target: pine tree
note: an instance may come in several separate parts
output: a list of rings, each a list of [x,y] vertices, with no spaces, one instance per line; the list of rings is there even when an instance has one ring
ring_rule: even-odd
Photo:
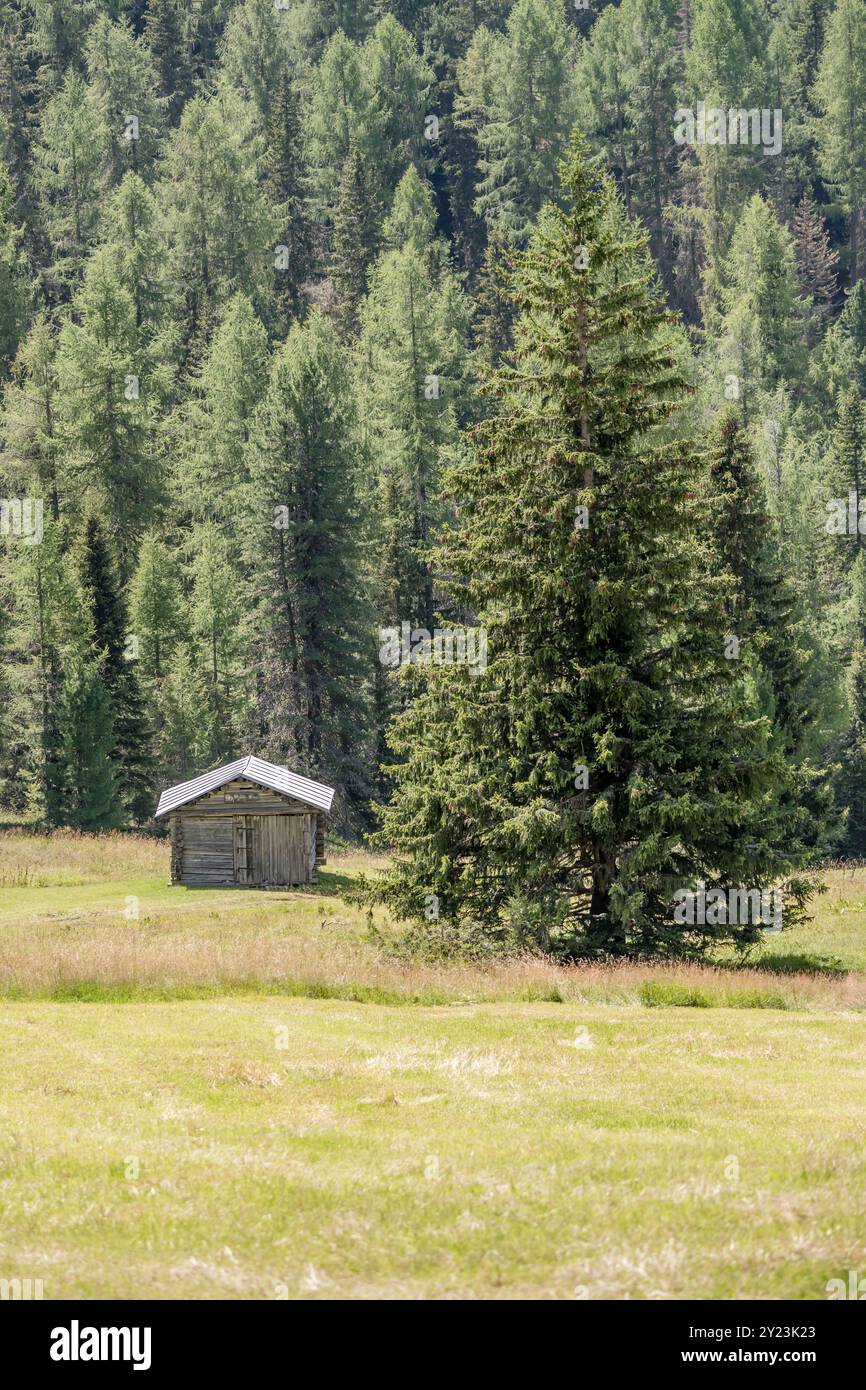
[[[845,513],[844,538],[837,546],[836,552],[843,571],[847,572],[866,545],[866,536],[862,535],[858,523],[852,532],[848,524],[849,497],[853,494],[853,515],[859,520],[861,505],[866,509],[866,415],[863,402],[855,388],[849,387],[840,393],[837,404],[835,425],[831,435],[826,467],[828,488],[831,496],[842,499]]]
[[[431,274],[428,255],[410,243],[382,255],[370,274],[370,292],[363,309],[359,356],[362,366],[361,393],[368,446],[381,489],[379,510],[387,539],[379,579],[397,597],[398,607],[381,620],[419,622],[430,629],[434,616],[433,578],[424,560],[443,513],[437,497],[442,460],[447,449],[455,444],[471,363],[468,351],[468,310],[451,271]]]
[[[379,151],[373,96],[368,72],[362,62],[360,50],[341,30],[327,42],[311,86],[305,121],[308,152],[319,213],[324,216],[335,204],[342,170],[353,148],[361,155],[371,183],[374,178]],[[375,192],[379,197],[380,185],[377,177]]]
[[[771,391],[781,385],[798,387],[805,377],[806,361],[803,327],[808,323],[812,304],[803,302],[798,283],[793,239],[789,231],[780,224],[772,206],[757,193],[746,206],[735,230],[724,266],[723,311],[718,329],[723,371],[732,370],[739,378],[740,397],[746,414],[756,408],[758,392]]]
[[[158,683],[155,694],[156,726],[155,753],[161,784],[168,785],[186,780],[206,769],[212,742],[212,731],[208,722],[209,705],[205,682],[188,647],[180,643],[173,654],[166,677]]]
[[[359,309],[367,290],[368,271],[377,254],[379,242],[379,221],[378,210],[373,200],[363,159],[357,150],[352,149],[344,164],[334,214],[333,242],[330,272],[336,298],[335,317],[342,339],[347,342],[356,337],[359,330]]]
[[[683,949],[696,934],[674,918],[673,891],[695,882],[761,885],[774,882],[801,857],[802,850],[761,832],[760,811],[785,778],[783,760],[769,749],[766,724],[741,706],[731,662],[725,659],[725,599],[732,585],[700,545],[700,459],[688,441],[665,438],[664,427],[687,389],[679,346],[657,294],[645,239],[629,228],[612,184],[578,143],[562,174],[569,204],[546,209],[517,272],[517,361],[490,379],[498,410],[475,430],[473,447],[450,471],[446,486],[461,508],[460,525],[437,558],[456,583],[465,610],[487,633],[487,663],[418,665],[420,692],[393,731],[395,795],[385,814],[382,836],[397,855],[394,869],[371,891],[404,917],[423,920],[425,904],[435,903],[441,928],[482,930],[491,941],[556,942],[567,951]],[[733,924],[708,930],[753,941],[757,927]]]
[[[733,576],[734,582],[726,607],[729,633],[736,637],[745,701],[753,704],[755,716],[769,719],[771,743],[784,754],[789,775],[782,797],[771,808],[763,807],[764,833],[769,814],[779,821],[778,838],[824,849],[832,798],[827,777],[812,766],[812,757],[826,752],[818,739],[825,671],[819,659],[818,643],[782,555],[779,528],[770,514],[751,448],[736,412],[730,408],[719,420],[709,442],[709,503],[718,569]]]
[[[276,212],[280,251],[275,257],[275,298],[282,323],[287,326],[293,318],[301,317],[304,303],[303,286],[313,267],[313,237],[307,211],[307,175],[301,135],[299,102],[291,71],[286,65],[279,76],[272,102],[268,108],[265,129],[265,152],[263,160],[264,186]]]
[[[512,249],[507,238],[500,232],[493,230],[489,239],[475,291],[475,313],[473,319],[474,338],[488,367],[496,367],[513,345],[513,307],[508,292],[508,269]]]
[[[295,325],[274,360],[267,392],[257,413],[250,441],[251,513],[247,530],[253,611],[253,661],[262,678],[259,686],[260,718],[269,755],[315,777],[330,778],[344,793],[344,808],[362,807],[367,789],[365,685],[372,626],[361,584],[361,529],[358,508],[358,446],[348,367],[333,328],[317,313],[302,326]]]
[[[170,360],[173,350],[171,319],[179,297],[166,268],[166,247],[160,229],[156,198],[138,174],[131,172],[126,174],[110,198],[105,213],[103,233],[105,244],[113,256],[121,283],[131,296],[135,312],[135,325],[143,343],[151,343],[160,336],[164,341],[156,348],[156,357]]]
[[[92,622],[98,677],[111,703],[113,740],[110,756],[114,764],[113,784],[128,816],[137,824],[143,823],[152,813],[153,772],[150,745],[151,734],[146,716],[144,699],[135,669],[137,636],[130,629],[126,602],[121,593],[115,562],[102,525],[97,516],[91,514],[85,521],[76,556],[79,579]],[[85,681],[86,691],[92,686]]]
[[[262,126],[274,125],[273,113],[293,58],[296,39],[293,20],[288,6],[278,7],[273,0],[245,0],[232,9],[223,39],[219,81],[224,85],[242,93],[256,107]]]
[[[225,535],[211,523],[199,528],[193,536],[192,595],[190,608],[191,628],[198,645],[199,668],[205,674],[213,742],[208,752],[208,762],[218,763],[230,760],[237,743],[245,712],[244,686],[245,680],[241,626],[243,616],[240,577],[231,556]]]
[[[804,297],[810,297],[815,306],[818,324],[824,328],[831,317],[838,290],[836,274],[838,259],[837,253],[831,249],[826,225],[811,198],[805,194],[795,210],[793,225],[798,276]]]

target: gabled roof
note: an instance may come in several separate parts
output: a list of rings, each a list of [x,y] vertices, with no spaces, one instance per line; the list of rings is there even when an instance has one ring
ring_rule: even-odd
[[[238,778],[244,777],[260,786],[283,794],[312,807],[326,812],[330,811],[334,793],[334,789],[253,756],[248,756],[166,790],[161,795],[155,815],[159,818]]]

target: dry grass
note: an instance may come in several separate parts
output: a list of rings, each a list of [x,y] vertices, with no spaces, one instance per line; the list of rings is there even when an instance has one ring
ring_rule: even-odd
[[[69,830],[38,834],[16,830],[0,831],[0,887],[30,887],[67,886],[122,880],[131,876],[164,872],[167,859],[167,842],[149,837],[118,832],[97,836],[83,834]]]
[[[394,925],[378,910],[376,938],[369,938],[367,915],[340,897],[359,871],[377,863],[359,852],[335,855],[316,888],[275,893],[185,890],[168,886],[167,843],[136,836],[0,834],[0,882],[9,885],[0,896],[0,996],[104,1000],[193,998],[230,992],[343,999],[375,1003],[584,1002],[616,1005],[769,1008],[835,1012],[866,1009],[866,869],[860,866],[832,871],[814,924],[767,940],[762,955],[747,966],[733,960],[710,964],[611,963],[564,966],[533,956],[488,963],[435,964],[397,960],[381,943],[393,935]],[[139,916],[127,921],[130,903]]]
[[[286,935],[239,926],[208,935],[190,934],[132,923],[110,927],[51,928],[27,933],[6,930],[0,939],[0,991],[8,997],[98,998],[153,997],[166,999],[241,991],[388,1003],[441,1003],[513,1001],[584,1002],[624,1004],[759,1007],[830,1010],[866,1009],[866,977],[850,974],[839,978],[804,972],[788,974],[696,964],[628,963],[559,965],[543,958],[525,956],[485,965],[409,963],[397,960],[361,938],[352,939],[325,922],[314,935]]]

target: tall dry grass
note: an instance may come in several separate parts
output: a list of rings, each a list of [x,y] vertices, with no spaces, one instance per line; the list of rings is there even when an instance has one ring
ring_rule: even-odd
[[[835,978],[809,973],[787,974],[704,965],[617,962],[561,965],[544,958],[524,956],[487,964],[434,964],[398,961],[367,943],[329,934],[287,936],[238,928],[202,936],[131,923],[120,926],[4,932],[0,938],[0,995],[11,997],[175,998],[244,991],[342,998],[385,1003],[473,1003],[512,1000],[582,1001],[590,1003],[791,1008],[813,1010],[866,1009],[866,978],[853,975]]]
[[[0,887],[38,887],[63,886],[119,880],[130,877],[167,872],[169,852],[167,841],[124,832],[114,832],[96,836],[68,830],[39,834],[21,830],[0,830]]]

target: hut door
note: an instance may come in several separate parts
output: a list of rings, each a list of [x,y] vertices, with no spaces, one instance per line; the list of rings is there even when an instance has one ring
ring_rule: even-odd
[[[234,881],[239,884],[247,884],[253,881],[253,834],[251,818],[237,816],[233,818],[234,830]]]

